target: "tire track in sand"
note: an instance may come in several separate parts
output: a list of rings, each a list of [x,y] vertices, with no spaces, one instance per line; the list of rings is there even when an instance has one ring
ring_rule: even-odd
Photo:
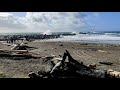
[[[80,54],[78,50],[74,50],[73,53],[77,56],[81,58],[87,59],[85,58],[90,59],[90,58],[95,59],[99,59],[97,58],[96,58],[92,56],[91,56],[82,50],[81,49],[81,53]]]

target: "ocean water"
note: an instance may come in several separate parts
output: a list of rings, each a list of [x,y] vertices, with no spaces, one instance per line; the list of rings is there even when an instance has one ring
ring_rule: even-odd
[[[78,42],[82,42],[95,43],[99,43],[114,44],[120,44],[120,31],[102,31],[104,32],[101,31],[97,32],[84,32],[86,33],[82,32],[84,34],[78,33],[76,35],[72,35],[71,37],[71,35],[67,36],[62,36],[62,38],[56,39],[51,40],[54,41],[67,41]]]

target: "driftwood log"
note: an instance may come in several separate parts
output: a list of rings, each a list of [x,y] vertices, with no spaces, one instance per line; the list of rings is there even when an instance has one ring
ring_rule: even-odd
[[[19,44],[15,44],[11,49],[12,50],[29,50],[36,49],[36,47],[32,47],[28,46],[23,43]]]
[[[73,73],[80,77],[82,76],[82,77],[86,76],[84,77],[88,76],[89,77],[101,78],[105,78],[106,76],[106,71],[104,70],[99,70],[91,68],[87,66],[83,65],[83,62],[79,63],[78,61],[73,59],[69,52],[68,53],[67,49],[63,56],[63,59],[56,64],[53,68],[50,73],[52,74],[54,71],[59,71],[60,67],[63,69],[64,69],[66,57],[68,56],[68,59],[69,63],[68,61],[70,68],[69,66],[70,70],[69,68],[70,72],[75,72]]]
[[[0,52],[19,52],[24,53],[28,53],[28,50],[10,50],[0,49]]]
[[[10,58],[21,59],[19,58],[23,59],[26,58],[24,59],[32,58],[36,58],[34,59],[38,58],[42,58],[38,56],[37,56],[33,53],[32,52],[28,52],[28,49],[31,48],[36,48],[34,47],[30,47],[23,44],[25,43],[20,43],[22,44],[15,44],[14,47],[13,47],[9,50],[0,49],[0,57],[6,57],[4,58],[12,57]]]
[[[38,57],[38,59],[42,57],[38,56],[37,57],[34,53],[30,52],[27,51],[29,50],[8,50],[0,49],[0,57],[11,58],[18,59],[16,58],[21,59],[19,58],[24,59],[24,58],[27,59],[32,58],[37,59]]]
[[[114,63],[108,62],[99,62],[100,64],[111,65]]]
[[[109,69],[108,71],[107,69],[107,74],[108,74],[110,78],[120,78],[120,72],[119,71],[115,71],[111,69]]]
[[[97,69],[95,68],[96,66],[95,62],[93,65],[91,65],[85,66],[82,61],[81,63],[76,60],[73,59],[73,58],[67,50],[66,50],[63,56],[62,60],[58,60],[58,61],[53,67],[49,73],[43,75],[44,74],[38,73],[39,75],[36,74],[37,77],[41,77],[42,74],[42,79],[43,78],[47,76],[48,78],[50,77],[61,78],[65,78],[63,77],[68,78],[70,77],[75,78],[82,78],[80,77],[84,78],[83,77],[87,78],[85,77],[90,78],[120,78],[120,72],[111,70],[107,70]],[[65,62],[65,61],[68,56],[68,62]],[[32,78],[32,75],[33,74],[28,75],[31,76],[30,78]]]
[[[22,44],[16,44],[15,46],[10,49],[13,50],[27,50],[26,46],[25,46]]]

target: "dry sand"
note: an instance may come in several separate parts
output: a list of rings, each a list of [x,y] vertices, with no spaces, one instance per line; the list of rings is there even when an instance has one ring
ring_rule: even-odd
[[[59,55],[63,55],[64,51],[67,50],[68,50],[73,57],[75,59],[79,61],[84,61],[82,62],[86,65],[89,64],[96,63],[98,69],[112,69],[118,71],[120,71],[120,45],[104,44],[85,43],[75,42],[51,42],[53,41],[49,42],[41,41],[43,42],[28,42],[27,45],[32,47],[36,47],[37,48],[29,51],[38,54],[42,57],[54,55],[57,57],[59,57]],[[46,61],[41,58],[42,59],[29,59],[17,60],[2,58],[0,58],[0,76],[4,74],[7,76],[5,77],[14,78],[22,78],[27,77],[28,73],[32,71],[35,72],[42,70],[50,71],[51,70],[51,66],[49,62],[50,61]],[[9,50],[12,46],[3,45],[0,41],[0,49],[7,49]],[[111,65],[106,65],[98,63],[101,61],[108,61],[114,63]]]

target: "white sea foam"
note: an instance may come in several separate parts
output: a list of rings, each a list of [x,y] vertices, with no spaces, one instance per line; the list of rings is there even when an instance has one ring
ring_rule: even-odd
[[[49,30],[46,31],[42,34],[51,35],[51,31]]]
[[[116,40],[114,41],[119,40],[120,40],[120,37],[108,35],[87,35],[89,36],[85,36],[78,38],[81,40],[86,40],[99,41],[109,41]]]
[[[105,43],[103,42],[112,43],[118,43],[119,42],[120,44],[120,37],[111,35],[103,35],[89,34],[78,34],[74,36],[63,36],[63,38],[54,39],[48,40],[51,41],[75,41],[82,42],[80,41],[85,42],[83,41],[88,42],[96,42],[103,43],[101,42]]]

